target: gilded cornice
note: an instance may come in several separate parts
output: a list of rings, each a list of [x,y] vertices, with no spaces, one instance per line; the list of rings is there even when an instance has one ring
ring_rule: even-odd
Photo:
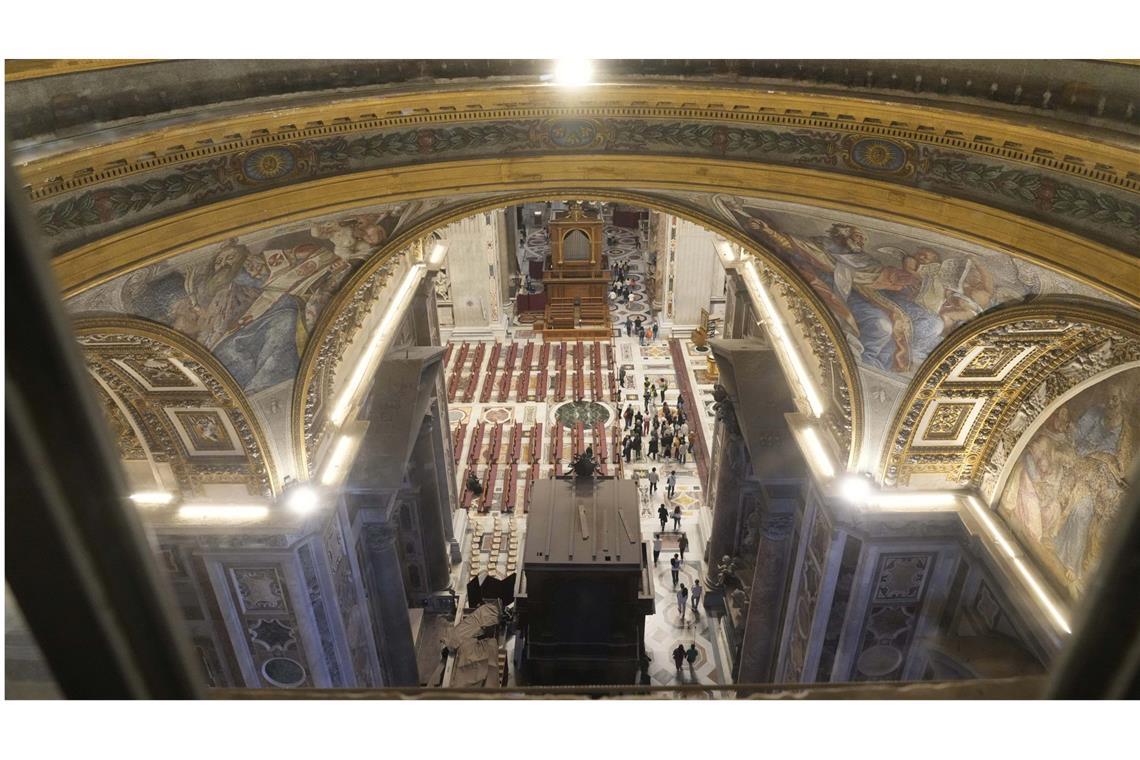
[[[1049,130],[1019,120],[916,105],[786,90],[774,91],[716,85],[702,86],[612,83],[570,92],[547,84],[403,93],[376,98],[347,98],[312,106],[249,114],[187,126],[170,127],[129,139],[43,158],[19,167],[33,200],[167,166],[279,144],[390,129],[516,119],[610,118],[713,122],[737,125],[767,125],[830,130],[906,140],[1050,169],[1140,193],[1140,168],[1135,145],[1067,133],[1053,124]]]
[[[20,81],[99,70],[125,67],[156,62],[163,59],[6,59],[5,64],[5,82]]]
[[[1140,258],[1064,230],[981,204],[918,189],[901,189],[888,182],[794,166],[772,166],[736,161],[664,156],[592,155],[499,158],[428,164],[342,175],[276,188],[195,208],[113,234],[57,257],[52,261],[66,298],[134,269],[242,233],[333,212],[412,199],[473,193],[540,194],[590,191],[608,196],[624,190],[726,192],[860,213],[941,232],[1025,258],[1102,289],[1133,304],[1140,304]]]
[[[206,125],[176,127],[102,146],[35,160],[21,167],[41,232],[53,253],[60,254],[119,232],[208,204],[320,179],[389,169],[400,173],[427,163],[543,155],[681,157],[799,168],[884,182],[906,194],[921,189],[1046,223],[1128,252],[1140,247],[1140,169],[1134,147],[988,116],[855,98],[740,88],[621,84],[597,86],[574,94],[545,85],[411,93],[254,114]]]
[[[254,446],[247,448],[247,454],[256,466],[263,468],[269,492],[276,495],[279,491],[277,472],[267,440],[259,423],[257,416],[241,388],[226,369],[205,347],[177,331],[160,324],[136,317],[110,316],[75,319],[72,324],[76,337],[104,334],[125,335],[133,336],[156,342],[179,352],[206,370],[222,389],[225,397],[219,400],[233,404],[248,426]]]
[[[916,474],[940,474],[955,484],[991,487],[996,476],[993,458],[1000,444],[1008,455],[1020,433],[1012,425],[1016,415],[1022,415],[1025,429],[1053,398],[1111,366],[1140,359],[1140,321],[1135,313],[1103,303],[1090,303],[1080,299],[1052,296],[1017,305],[1001,306],[965,324],[945,339],[916,372],[890,425],[881,457],[879,474],[884,483],[905,485]],[[943,442],[932,431],[941,406],[946,406],[947,436]]]
[[[832,400],[838,399],[844,408],[830,411],[829,424],[848,453],[848,466],[858,461],[863,434],[864,414],[861,386],[854,359],[831,313],[797,272],[737,229],[697,208],[660,195],[616,190],[602,191],[592,188],[559,187],[559,191],[574,199],[628,203],[687,218],[725,237],[757,256],[784,291],[789,301],[800,307],[793,318],[804,325],[804,330],[817,353],[816,357],[821,374],[829,364],[837,365],[845,389],[834,389]],[[320,431],[307,416],[310,395],[323,365],[330,361],[329,344],[345,345],[359,326],[356,314],[361,295],[375,289],[377,275],[383,273],[389,260],[430,232],[453,222],[494,208],[549,199],[549,191],[531,191],[482,199],[451,208],[424,220],[395,237],[351,277],[332,299],[318,320],[301,360],[294,389],[292,426],[298,473],[309,472],[307,454]],[[345,315],[353,315],[352,324],[345,324]],[[825,356],[821,346],[830,347]]]

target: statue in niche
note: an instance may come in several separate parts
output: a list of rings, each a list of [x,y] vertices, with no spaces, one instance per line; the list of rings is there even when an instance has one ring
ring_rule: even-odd
[[[450,288],[451,284],[449,275],[446,269],[440,269],[437,274],[434,283],[435,294],[438,300],[443,301],[450,301],[451,297]]]
[[[740,436],[739,424],[736,417],[733,403],[726,389],[720,384],[715,384],[713,391],[715,419],[725,424],[726,432],[733,436]]]

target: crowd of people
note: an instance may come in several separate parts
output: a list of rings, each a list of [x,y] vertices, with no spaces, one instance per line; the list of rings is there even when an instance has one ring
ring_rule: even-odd
[[[643,409],[635,409],[635,404],[628,404],[621,413],[625,433],[622,442],[622,456],[627,464],[635,458],[640,461],[647,458],[655,462],[672,460],[683,466],[692,454],[694,442],[684,407],[684,396],[678,396],[675,406],[670,406],[665,396],[668,385],[664,377],[655,382],[646,377],[644,381]],[[626,376],[623,369],[621,379],[625,380]],[[656,402],[660,397],[660,407]]]

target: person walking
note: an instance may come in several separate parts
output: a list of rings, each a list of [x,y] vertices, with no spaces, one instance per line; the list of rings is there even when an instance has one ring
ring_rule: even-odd
[[[653,557],[654,565],[657,565],[662,546],[662,542],[660,537],[660,533],[654,533],[653,546]]]
[[[682,517],[682,513],[680,505],[676,505],[673,511],[672,516],[674,524],[674,532],[679,532]]]
[[[685,403],[683,395],[679,393],[675,405],[679,414],[683,414],[684,405]]]
[[[695,582],[690,594],[692,610],[695,616],[699,614],[699,609],[700,601],[703,593],[703,589],[698,578]]]
[[[675,494],[676,478],[675,470],[671,470],[666,480],[667,492],[667,498],[672,499]],[[678,508],[677,507],[679,513],[679,506]]]
[[[649,437],[648,452],[648,457],[654,461],[657,461],[659,448],[659,438],[654,434]]]
[[[626,368],[624,365],[620,367],[619,374],[619,387],[625,387],[626,372]]]
[[[679,557],[675,554],[673,558],[670,559],[671,573],[673,588],[676,589],[679,579],[679,571],[681,567],[681,563]]]
[[[648,435],[650,427],[650,417],[655,415],[652,409],[652,405],[650,402],[650,408],[647,412],[643,419],[642,426],[642,435]]]
[[[647,477],[649,485],[649,496],[652,497],[656,491],[659,480],[659,476],[655,467],[653,467]],[[650,452],[652,456],[655,448],[651,440],[650,447]]]
[[[686,656],[686,651],[682,643],[678,643],[677,647],[673,650],[672,655],[675,663],[678,676],[680,676]]]
[[[631,316],[627,316],[625,323],[626,333],[626,337],[631,337],[633,329],[633,321]]]
[[[681,561],[684,562],[684,557],[687,550],[689,546],[689,542],[686,534],[682,534],[679,543],[679,549]]]
[[[682,624],[684,624],[687,607],[689,593],[687,588],[682,582],[676,595],[679,617]]]
[[[679,463],[683,465],[686,461],[686,454],[687,450],[684,436],[679,436],[677,440],[678,441],[676,450]]]
[[[694,669],[695,663],[699,656],[699,652],[695,646],[695,642],[691,642],[689,649],[685,653],[685,658],[689,666],[690,674],[694,680],[696,679],[695,668]]]
[[[661,531],[664,532],[665,530],[669,515],[668,511],[665,505],[662,503],[658,510],[658,515],[661,526]]]
[[[637,411],[634,415],[633,428],[639,431],[642,426],[643,419],[643,415],[641,411]]]
[[[637,325],[636,332],[639,339],[639,345],[644,347],[645,343],[645,336],[646,332],[644,326],[639,322]]]
[[[646,389],[643,395],[644,403],[644,408],[647,413],[650,409],[651,399],[650,393],[648,389]]]
[[[633,418],[633,410],[632,405],[628,405],[625,409],[623,416],[624,424],[624,428],[628,430],[631,425]]]

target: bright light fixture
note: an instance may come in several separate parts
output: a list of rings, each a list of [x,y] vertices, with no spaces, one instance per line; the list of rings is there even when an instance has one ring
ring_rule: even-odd
[[[323,485],[332,485],[338,481],[347,463],[348,456],[351,453],[355,437],[343,434],[338,440],[330,456],[321,479]]]
[[[990,511],[976,496],[971,495],[966,498],[966,502],[973,513],[986,530],[990,537],[1001,549],[1042,607],[1060,630],[1067,634],[1071,634],[1071,627],[1066,615],[1055,602],[1052,595],[1046,588],[1032,568],[1025,563],[1020,553],[1006,538],[1005,531],[1000,528],[991,516]]]
[[[915,491],[894,490],[877,492],[871,495],[868,504],[877,509],[893,511],[956,511],[960,502],[959,494],[953,491]]]
[[[755,262],[750,260],[745,265],[745,279],[760,306],[760,311],[782,353],[791,365],[794,374],[814,417],[821,417],[825,407],[822,397],[796,346],[786,328],[774,302],[761,281]]]
[[[212,504],[187,504],[179,508],[178,515],[180,519],[213,521],[222,522],[244,522],[265,519],[269,514],[269,507],[264,505]]]
[[[170,504],[174,498],[174,494],[166,491],[145,491],[133,493],[128,497],[139,506],[160,506]]]
[[[348,379],[337,398],[330,414],[330,419],[337,428],[342,425],[349,411],[358,400],[360,389],[369,373],[375,371],[375,366],[383,355],[398,323],[402,319],[412,292],[426,270],[423,264],[415,264],[405,275],[392,300],[379,323],[370,336],[367,346],[358,359]]]
[[[319,494],[315,488],[309,485],[298,485],[293,487],[287,492],[286,501],[286,506],[292,511],[298,514],[308,514],[316,510],[320,503]]]
[[[569,87],[578,87],[590,84],[593,78],[593,65],[591,59],[578,59],[569,58],[556,61],[554,73],[554,82],[559,85]]]
[[[428,260],[429,264],[433,267],[437,267],[441,264],[447,253],[448,249],[448,244],[443,241],[438,241],[433,244]]]
[[[857,474],[847,474],[838,479],[839,495],[846,501],[852,504],[860,506],[866,505],[872,497],[872,484],[868,478]]]
[[[724,262],[733,262],[736,257],[732,245],[729,241],[721,239],[715,243],[715,247]]]
[[[806,426],[801,429],[802,437],[806,445],[808,454],[819,474],[827,480],[835,476],[835,469],[823,443],[814,427]]]

